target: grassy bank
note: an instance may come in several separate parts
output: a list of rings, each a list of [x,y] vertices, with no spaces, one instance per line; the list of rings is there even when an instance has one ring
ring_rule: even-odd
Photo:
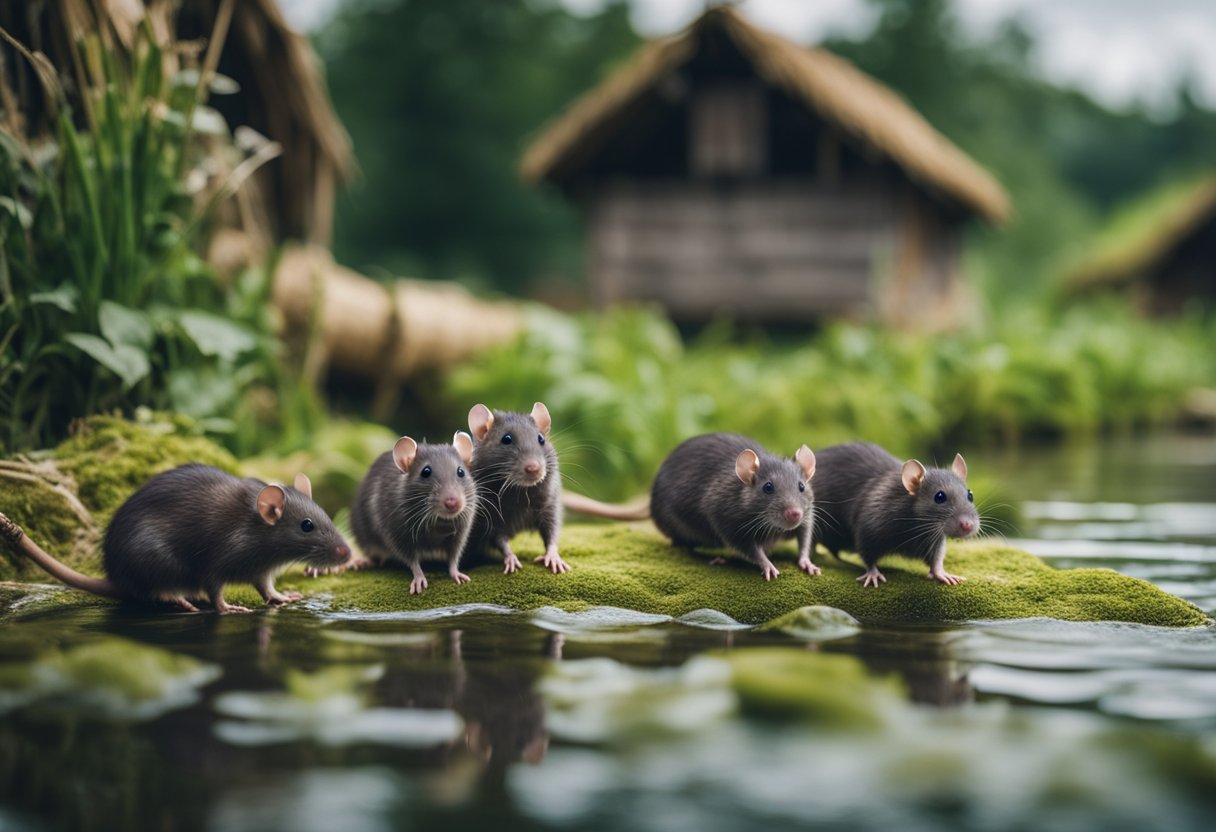
[[[598,496],[622,497],[645,489],[665,454],[685,437],[710,430],[732,430],[752,435],[772,449],[790,454],[803,441],[815,448],[857,437],[881,443],[898,454],[925,455],[940,447],[944,459],[972,444],[1042,435],[1069,435],[1167,424],[1177,418],[1189,391],[1216,383],[1209,356],[1216,352],[1216,326],[1198,319],[1167,324],[1147,322],[1118,307],[1079,307],[1057,315],[1029,308],[1006,311],[987,326],[945,335],[912,335],[847,324],[832,325],[813,337],[790,342],[738,338],[725,328],[711,329],[685,346],[674,327],[656,312],[626,308],[601,316],[568,317],[539,312],[520,342],[485,356],[452,375],[444,389],[453,426],[461,425],[468,407],[480,400],[493,407],[526,409],[542,398],[552,412],[565,472],[573,485]]]

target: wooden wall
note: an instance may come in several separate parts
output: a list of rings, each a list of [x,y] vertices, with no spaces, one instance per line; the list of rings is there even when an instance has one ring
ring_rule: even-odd
[[[881,308],[874,290],[874,273],[897,260],[903,210],[896,189],[880,182],[856,184],[847,188],[825,187],[821,181],[788,179],[717,182],[710,180],[621,180],[603,183],[587,197],[588,269],[596,302],[600,306],[627,299],[658,301],[678,320],[700,321],[721,313],[743,319],[779,322],[800,322],[830,316],[870,317]]]

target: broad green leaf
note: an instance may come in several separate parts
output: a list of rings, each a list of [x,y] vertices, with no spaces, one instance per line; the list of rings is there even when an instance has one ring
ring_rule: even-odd
[[[99,323],[102,335],[115,347],[125,344],[139,348],[145,352],[150,348],[154,337],[154,331],[147,315],[105,299],[99,306]]]
[[[70,333],[64,336],[66,341],[72,344],[103,366],[116,374],[123,381],[124,389],[129,390],[149,373],[150,365],[147,355],[136,347],[126,344],[112,346],[105,340],[97,336],[85,333]]]
[[[255,335],[251,331],[224,318],[196,310],[182,312],[178,322],[182,329],[204,355],[217,356],[226,361],[232,361],[238,356],[255,348],[257,343]]]
[[[33,216],[29,209],[23,204],[8,196],[0,196],[0,210],[13,214],[23,229],[28,229],[32,226]]]
[[[65,284],[53,290],[42,292],[32,293],[27,300],[33,305],[40,304],[52,305],[70,314],[75,313],[78,294],[76,287],[70,284]]]

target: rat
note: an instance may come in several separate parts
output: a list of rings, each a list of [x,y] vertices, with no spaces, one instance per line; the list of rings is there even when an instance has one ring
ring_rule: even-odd
[[[482,404],[475,405],[468,413],[469,428],[476,442],[472,466],[484,504],[475,525],[471,541],[481,550],[493,545],[504,556],[504,574],[513,574],[522,564],[511,549],[510,540],[521,531],[532,529],[539,531],[546,553],[534,559],[556,574],[569,571],[570,567],[559,555],[558,544],[562,521],[561,485],[557,454],[549,437],[553,421],[544,403],[536,402],[529,414],[491,410]]]
[[[780,575],[767,553],[778,540],[796,537],[799,545],[798,567],[811,576],[819,574],[821,568],[811,563],[813,518],[813,494],[810,483],[816,469],[816,455],[804,444],[798,449],[793,460],[770,454],[756,441],[735,433],[711,433],[688,439],[671,452],[658,471],[651,492],[650,509],[655,525],[678,546],[694,547],[700,545],[731,548],[759,566],[766,582]]]
[[[379,563],[388,558],[402,562],[412,571],[410,594],[419,594],[429,586],[420,564],[423,559],[447,560],[449,576],[458,584],[470,582],[470,577],[459,570],[461,556],[467,543],[478,504],[478,492],[470,468],[474,444],[468,433],[456,432],[452,444],[420,444],[408,436],[401,437],[390,452],[385,452],[373,464],[359,487],[351,510],[351,523],[356,539],[366,555]]]
[[[103,542],[104,579],[83,575],[56,560],[26,536],[20,527],[0,514],[0,535],[51,575],[77,589],[106,597],[171,603],[185,611],[198,612],[191,600],[205,595],[218,612],[250,612],[248,608],[227,603],[222,596],[226,583],[251,582],[268,604],[279,605],[302,599],[301,593],[281,593],[274,588],[275,575],[295,561],[327,566],[347,561],[350,549],[324,510],[311,499],[311,482],[302,473],[296,477],[293,488],[235,476],[207,465],[189,464],[158,474],[145,483],[120,506],[109,525]]]
[[[914,458],[903,462],[876,444],[855,442],[822,449],[819,454],[819,476],[816,482],[819,508],[815,536],[836,557],[843,548],[859,553],[867,569],[858,579],[866,588],[887,581],[876,566],[880,558],[895,553],[921,558],[929,565],[929,578],[953,586],[966,579],[943,571],[947,537],[967,538],[978,531],[980,523],[972,492],[966,486],[967,466],[961,454],[956,454],[950,469],[928,468]]]

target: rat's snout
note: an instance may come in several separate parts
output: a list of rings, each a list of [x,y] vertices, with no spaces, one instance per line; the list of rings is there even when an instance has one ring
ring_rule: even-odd
[[[976,529],[976,522],[970,518],[961,518],[958,522],[959,537],[966,537],[971,535]]]
[[[457,495],[447,495],[443,500],[443,507],[449,512],[454,514],[460,511],[463,507],[463,499]]]
[[[334,550],[333,555],[333,561],[337,564],[341,564],[350,559],[351,551],[347,545],[343,544],[339,544]]]
[[[795,506],[787,506],[784,511],[783,515],[786,521],[792,526],[796,526],[801,522],[804,513],[801,509]]]
[[[545,465],[543,460],[533,458],[526,461],[522,468],[525,478],[533,484],[537,484],[543,480],[546,474]]]

